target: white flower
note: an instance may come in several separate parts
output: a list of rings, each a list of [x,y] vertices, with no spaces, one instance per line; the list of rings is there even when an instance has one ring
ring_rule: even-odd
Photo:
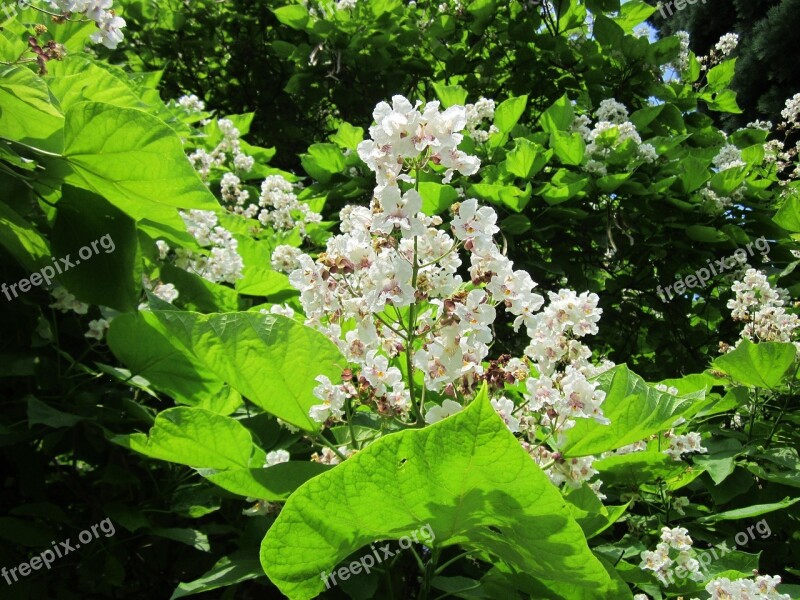
[[[324,375],[319,375],[315,379],[319,384],[314,388],[313,393],[315,397],[323,401],[322,404],[312,406],[309,411],[309,416],[316,422],[323,423],[330,417],[337,418],[341,418],[343,414],[343,410],[346,395],[341,386],[335,385]]]
[[[371,351],[368,355],[363,368],[361,374],[374,389],[377,396],[384,396],[388,389],[397,387],[402,381],[402,374],[398,368],[389,366],[387,357],[381,355],[377,355],[375,351]]]
[[[699,433],[695,432],[691,432],[684,435],[675,434],[670,431],[665,435],[668,437],[669,447],[661,452],[668,455],[675,460],[680,460],[682,454],[693,452],[702,453],[706,453],[707,449],[701,445],[701,437]]]
[[[796,93],[792,98],[786,100],[785,104],[785,108],[781,110],[781,115],[787,122],[796,124],[800,123],[800,93]]]
[[[56,302],[49,305],[52,308],[58,309],[65,313],[71,311],[84,316],[88,311],[89,305],[79,301],[62,286],[57,286],[52,290],[51,294],[56,298]]]
[[[621,124],[627,121],[629,114],[626,107],[612,98],[603,100],[595,113],[595,116],[598,121],[607,121],[616,124]]]
[[[89,331],[85,333],[85,337],[95,339],[99,341],[104,337],[105,332],[109,327],[109,322],[105,319],[102,318],[97,320],[93,320],[89,322]]]
[[[515,433],[519,432],[519,419],[515,418],[512,414],[516,408],[512,400],[504,397],[497,399],[492,399],[491,403],[495,410],[505,423],[511,432]]]
[[[443,401],[442,406],[435,406],[430,408],[425,415],[425,423],[432,424],[452,415],[462,410],[463,406],[457,402],[447,399]]]
[[[738,35],[734,33],[725,33],[715,45],[715,50],[719,51],[723,57],[730,55],[737,47],[739,39]]]
[[[399,188],[395,187],[387,187],[382,192],[379,198],[380,205],[380,211],[373,215],[371,231],[390,235],[394,229],[398,229],[404,237],[415,237],[423,234],[425,229],[422,223],[416,216],[421,211],[422,199],[417,190],[411,189],[401,195]]]
[[[283,305],[279,305],[275,304],[268,309],[260,309],[260,313],[264,314],[268,314],[279,315],[284,316],[288,318],[293,318],[295,313],[293,309],[289,306],[285,304]]]
[[[744,166],[747,164],[742,159],[741,151],[735,146],[731,144],[723,146],[713,160],[713,164],[722,171],[732,168]]]
[[[193,272],[206,279],[213,282],[221,282],[234,283],[243,276],[244,265],[241,257],[238,252],[238,242],[229,231],[217,225],[218,221],[216,215],[211,211],[191,210],[187,213],[181,210],[180,214],[187,226],[187,230],[197,241],[202,246],[210,246],[210,255],[196,254],[183,249],[176,250],[176,266],[185,270]]]
[[[163,240],[156,240],[156,244],[159,254],[159,259],[164,260],[167,256],[170,249],[169,245]]]
[[[290,458],[289,452],[283,449],[278,449],[280,450],[271,451],[266,454],[266,461],[264,466],[265,468],[273,466],[277,464],[289,462]]]
[[[278,245],[272,253],[271,261],[271,265],[274,270],[285,273],[290,273],[299,267],[299,257],[303,254],[300,249],[286,245]]]
[[[166,302],[171,303],[178,298],[179,292],[172,283],[158,283],[153,287],[152,292],[158,298]]]
[[[185,95],[179,98],[177,102],[179,106],[180,106],[188,112],[199,113],[205,111],[205,104],[194,93],[189,95]]]
[[[725,577],[714,579],[706,585],[705,590],[711,595],[709,600],[790,600],[791,596],[787,594],[780,594],[776,589],[781,580],[780,576],[759,575],[755,580],[745,579],[740,579],[733,581]]]
[[[471,198],[459,204],[457,215],[453,219],[451,224],[454,235],[458,239],[464,241],[480,236],[490,237],[499,231],[499,227],[496,226],[497,216],[495,212],[492,208],[485,206],[479,208],[477,199]]]

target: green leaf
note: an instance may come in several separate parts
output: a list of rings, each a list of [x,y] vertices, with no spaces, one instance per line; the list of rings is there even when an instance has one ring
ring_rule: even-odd
[[[725,520],[733,520],[748,519],[789,507],[800,502],[800,497],[791,499],[787,497],[780,501],[781,502],[753,505],[748,507],[719,512],[699,519],[704,523],[712,523]]]
[[[458,200],[458,194],[452,186],[440,184],[435,182],[419,182],[419,192],[422,199],[422,212],[428,215],[433,215],[440,214],[446,211],[452,204]]]
[[[487,552],[536,578],[564,581],[591,591],[594,598],[604,598],[611,583],[607,572],[589,550],[580,528],[565,508],[559,492],[523,449],[491,407],[484,389],[468,407],[448,419],[421,430],[408,430],[381,438],[337,467],[305,483],[290,498],[261,544],[261,563],[273,583],[290,599],[313,599],[325,587],[319,573],[332,570],[337,563],[361,547],[380,539],[395,539],[417,532],[427,532],[421,542],[440,548],[456,545]]]
[[[681,171],[680,178],[685,192],[691,192],[697,189],[710,179],[710,175],[708,169],[708,161],[705,162],[693,157],[689,157],[681,161],[680,166]]]
[[[87,102],[74,105],[66,114],[64,156],[75,172],[68,177],[68,182],[98,193],[134,219],[149,218],[157,222],[166,220],[180,230],[185,228],[174,208],[218,210],[219,204],[197,175],[185,155],[180,138],[159,119],[139,110],[118,107],[103,103]]]
[[[784,229],[791,232],[800,232],[800,194],[794,193],[788,197],[772,220]]]
[[[593,28],[593,36],[602,46],[616,46],[620,45],[625,33],[623,29],[615,22],[610,18],[601,13],[596,13]]]
[[[32,70],[22,67],[14,67],[0,70],[0,137],[16,141],[51,152],[61,152],[63,145],[64,116],[52,105],[47,85]]]
[[[0,201],[0,244],[28,271],[36,271],[45,265],[51,264],[50,257],[51,253],[48,242],[35,227],[4,203]]]
[[[136,309],[141,292],[141,271],[136,224],[134,220],[100,196],[65,184],[62,191],[62,196],[57,205],[57,217],[51,237],[53,254],[58,257],[68,258],[74,265],[60,275],[59,279],[79,300],[91,304],[107,306],[123,312]]]
[[[338,381],[347,363],[338,348],[322,333],[282,316],[245,312],[203,315],[189,312],[156,310],[156,314],[169,333],[173,335],[214,373],[251,401],[273,415],[307,431],[317,431],[320,426],[307,415],[310,407],[321,402],[313,395],[317,376],[325,375],[332,381]]]
[[[738,105],[736,99],[737,95],[735,91],[728,89],[724,89],[719,92],[705,92],[700,96],[707,104],[709,109],[719,112],[738,114],[742,113],[742,109]]]
[[[66,110],[79,102],[90,101],[102,102],[122,107],[148,109],[147,105],[133,90],[129,82],[96,64],[89,59],[82,57],[71,57],[69,61],[55,62],[54,68],[49,66],[50,75],[47,79],[50,91],[58,100],[61,110]]]
[[[712,438],[704,442],[704,447],[708,449],[708,454],[699,454],[691,456],[693,463],[704,469],[712,479],[716,485],[721,484],[733,471],[735,467],[735,460],[742,448],[741,443],[734,439],[730,438],[718,439]]]
[[[517,123],[523,114],[527,103],[528,96],[524,95],[505,100],[496,107],[494,118],[494,123],[502,133],[509,133]]]
[[[446,85],[439,83],[433,83],[432,86],[443,107],[447,108],[454,105],[465,105],[468,94],[466,90],[458,85]]]
[[[708,89],[715,92],[725,89],[731,82],[735,74],[736,57],[725,61],[711,69],[707,75]]]
[[[712,366],[716,369],[731,376],[736,382],[749,386],[771,389],[777,387],[794,363],[796,355],[796,349],[792,343],[766,342],[755,344],[744,338],[734,350],[714,360]]]
[[[601,406],[604,415],[611,423],[604,425],[592,419],[578,419],[575,426],[566,433],[567,441],[563,451],[565,456],[572,457],[598,454],[633,443],[670,428],[679,417],[687,417],[703,406],[704,391],[700,391],[686,396],[676,396],[656,390],[623,364],[601,374],[597,379],[602,390],[606,392],[606,397]]]
[[[150,457],[198,468],[226,469],[248,467],[250,459],[255,449],[250,432],[238,421],[200,408],[176,407],[159,413],[149,434],[138,433],[113,438],[114,442]]]
[[[711,183],[712,189],[717,193],[721,195],[728,196],[744,182],[747,172],[747,167],[741,167],[737,168],[731,168],[717,173],[712,176]]]
[[[634,28],[645,21],[656,11],[656,7],[648,4],[642,0],[630,0],[620,5],[619,17],[615,17],[614,20],[626,33],[632,33]]]
[[[615,523],[622,515],[629,504],[612,507],[611,511],[600,501],[597,495],[585,482],[581,487],[570,491],[565,496],[570,510],[573,516],[582,528],[588,540],[594,537]]]
[[[716,243],[728,241],[728,236],[723,232],[713,227],[694,224],[686,227],[686,234],[689,239],[706,243]]]
[[[556,155],[563,164],[570,165],[580,165],[583,159],[585,151],[585,142],[579,133],[569,133],[558,131],[550,133],[550,144]]]
[[[304,30],[309,23],[310,17],[308,10],[303,5],[296,4],[289,5],[273,9],[271,9],[279,21],[285,25],[297,30]]]
[[[245,581],[263,577],[263,572],[258,560],[241,557],[223,557],[209,570],[196,580],[185,583],[180,583],[171,596],[170,600],[172,600],[229,586]]]
[[[539,145],[524,138],[519,138],[515,140],[515,147],[506,155],[505,166],[507,171],[517,177],[528,179],[540,171],[547,163],[552,155],[552,151],[548,150]]]
[[[52,428],[71,427],[84,419],[82,417],[61,411],[50,406],[30,395],[27,399],[27,409],[28,427],[38,424],[42,424]]]
[[[514,235],[520,235],[530,230],[532,226],[529,217],[518,214],[516,215],[512,215],[502,220],[500,224],[500,228],[504,233],[508,233]]]
[[[468,190],[468,196],[474,196],[480,199],[484,199],[494,203],[504,205],[510,208],[516,212],[521,212],[527,204],[530,198],[530,185],[528,185],[528,191],[524,192],[515,186],[511,186],[479,183],[480,184],[473,184]]]
[[[206,478],[213,483],[235,494],[271,501],[285,501],[299,487],[308,480],[332,468],[315,462],[290,461],[266,468],[232,469],[221,471],[217,473],[202,473]]]
[[[192,406],[197,406],[222,414],[230,414],[241,402],[241,398],[173,336],[168,332],[152,311],[142,311],[135,314],[122,314],[112,320],[105,340],[117,358],[130,369],[132,375],[143,377],[158,390],[167,394],[178,402]]]
[[[210,546],[207,536],[200,531],[187,528],[159,528],[152,529],[147,533],[182,543],[201,551],[206,552],[210,551]]]
[[[330,140],[335,143],[340,147],[344,149],[356,150],[359,143],[364,140],[364,128],[354,126],[347,122],[342,122],[339,126],[336,133],[330,136]]]
[[[636,487],[658,481],[659,479],[668,480],[676,478],[689,469],[688,465],[681,461],[676,461],[669,456],[656,450],[648,450],[619,455],[611,455],[596,461],[592,464],[600,473],[600,479],[604,482],[604,486]],[[696,475],[703,473],[698,469]]]
[[[319,143],[310,145],[308,153],[301,155],[301,163],[306,172],[312,177],[322,183],[327,183],[333,174],[341,173],[344,169],[346,165],[344,157],[341,150],[336,144],[328,143]]]
[[[566,93],[557,100],[540,116],[539,121],[544,131],[549,133],[562,132],[568,132],[572,124],[574,117],[574,112],[573,107]]]
[[[164,283],[172,283],[179,291],[179,301],[185,308],[202,312],[236,311],[239,307],[239,300],[236,291],[224,284],[212,282],[196,274],[177,267],[168,263],[160,269],[161,279]]]
[[[549,204],[554,205],[568,201],[583,191],[589,182],[589,177],[564,169],[559,169],[552,178],[550,182],[544,184],[535,191],[539,195]]]

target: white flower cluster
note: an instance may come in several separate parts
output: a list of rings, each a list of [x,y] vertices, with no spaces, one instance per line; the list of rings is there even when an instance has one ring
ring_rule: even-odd
[[[751,268],[746,271],[742,280],[735,281],[731,289],[736,296],[728,301],[727,308],[732,309],[732,319],[745,322],[740,338],[756,342],[761,341],[792,342],[800,325],[800,316],[786,312],[784,298],[788,296],[788,291],[781,289],[772,289],[766,276],[763,272]],[[795,343],[800,350],[800,342]]]
[[[756,576],[755,580],[743,579],[732,581],[727,578],[714,579],[706,585],[705,590],[711,595],[709,600],[791,600],[790,594],[780,594],[776,589],[781,580],[781,576]]]
[[[675,36],[679,38],[679,54],[673,63],[674,68],[680,73],[687,68],[689,64],[690,48],[690,36],[688,32],[682,30],[675,33]]]
[[[633,141],[637,147],[636,155],[632,160],[641,160],[647,163],[655,162],[658,157],[655,147],[648,143],[643,143],[635,125],[629,121],[629,114],[627,108],[622,104],[613,99],[607,99],[602,101],[595,114],[597,121],[592,129],[591,120],[588,115],[576,115],[573,121],[572,131],[580,133],[586,143],[586,149],[585,153],[588,159],[584,167],[586,171],[599,176],[607,176],[606,160],[618,146],[629,140]]]
[[[709,184],[700,189],[698,193],[703,203],[711,213],[721,213],[728,209],[733,203],[733,201],[730,197],[718,195]]]
[[[721,171],[733,168],[745,166],[746,164],[742,159],[742,153],[737,147],[731,144],[727,144],[722,147],[718,153],[713,159],[713,165]]]
[[[113,0],[48,0],[52,9],[65,16],[80,14],[95,22],[98,29],[90,36],[90,40],[96,44],[100,43],[110,49],[115,49],[119,43],[123,40],[124,36],[120,30],[126,26],[125,19],[116,16],[112,8]]]
[[[307,204],[300,202],[295,194],[292,184],[279,175],[270,175],[262,182],[261,191],[258,202],[258,207],[262,210],[258,211],[257,218],[262,225],[271,227],[276,230],[287,230],[298,229],[302,236],[306,234],[305,224],[320,223],[321,215],[311,210]]]
[[[87,315],[90,305],[80,301],[63,286],[57,285],[49,292],[57,300],[48,306],[61,311],[62,313],[73,312],[78,315]],[[113,312],[104,307],[101,307],[101,312],[106,318],[91,320],[88,325],[89,329],[84,335],[86,338],[102,340],[113,318],[111,315]]]
[[[488,139],[490,135],[498,131],[497,127],[493,123],[488,130],[480,129],[484,121],[493,121],[495,109],[495,101],[481,97],[475,104],[465,104],[466,116],[466,129],[469,133],[471,138],[477,143],[485,143]]]
[[[230,158],[236,171],[245,173],[251,170],[254,164],[254,158],[245,154],[241,150],[240,132],[231,120],[222,118],[217,121],[218,126],[223,136],[222,140],[210,153],[201,148],[189,155],[189,159],[204,181],[208,180],[211,169],[215,167],[222,168]]]
[[[274,250],[271,257],[271,265],[274,270],[285,273],[290,273],[300,267],[300,258],[304,253],[298,248],[286,245],[279,245]]]
[[[738,47],[739,37],[736,33],[726,33],[719,39],[714,48],[717,51],[724,57],[728,56]]]
[[[192,113],[202,113],[205,109],[205,104],[194,93],[189,95],[185,95],[179,98],[177,102],[185,111]]]
[[[641,555],[642,560],[639,566],[642,570],[652,571],[660,582],[666,586],[675,583],[676,579],[675,571],[679,568],[686,572],[686,578],[696,581],[701,581],[705,578],[700,571],[700,563],[694,556],[692,546],[693,542],[686,529],[681,527],[672,528],[662,527],[660,541],[657,545],[655,551],[644,551]]]
[[[240,179],[232,173],[226,173],[221,180],[221,194],[223,202],[230,211],[248,218],[255,218],[265,227],[270,227],[277,231],[287,231],[296,229],[306,237],[306,224],[319,223],[322,218],[320,214],[313,211],[307,204],[300,202],[294,191],[294,186],[281,175],[270,175],[262,182],[261,191],[257,203],[248,203],[251,194],[242,187]]]
[[[548,294],[549,303],[543,311],[544,298],[533,291],[536,285],[526,271],[514,269],[513,262],[504,256],[493,237],[499,230],[495,211],[470,198],[454,206],[449,232],[441,230],[442,219],[421,213],[422,198],[414,188],[402,190],[398,182],[415,180],[408,174],[432,164],[444,164],[450,172],[474,173],[479,160],[456,150],[466,123],[464,107],[451,107],[440,114],[437,103],[427,103],[422,114],[404,98],[394,97],[394,110],[382,102],[374,112],[378,124],[371,129],[373,139],[360,144],[359,151],[378,179],[370,207],[348,206],[340,212],[341,234],[329,239],[325,251],[316,260],[287,246],[278,247],[271,258],[275,267],[285,271],[296,265],[288,278],[299,291],[307,323],[323,332],[337,344],[350,363],[357,365],[357,374],[349,371],[341,384],[319,375],[314,393],[322,402],[309,409],[311,418],[321,423],[343,418],[349,400],[374,405],[379,414],[408,418],[416,409],[417,393],[404,381],[402,371],[391,363],[405,353],[408,369],[418,368],[426,389],[453,398],[470,395],[482,380],[502,389],[504,382],[525,384],[521,407],[502,394],[490,402],[511,431],[529,437],[523,444],[537,462],[552,464],[551,476],[555,482],[577,485],[595,475],[591,457],[562,460],[557,451],[563,432],[583,417],[607,423],[600,406],[605,396],[589,379],[611,365],[596,367],[589,362],[592,353],[579,339],[596,332],[600,313],[597,295],[564,290]],[[498,306],[514,317],[514,330],[523,326],[530,340],[523,358],[502,357],[486,365]],[[429,424],[462,410],[462,403],[447,398],[421,416]],[[541,446],[540,426],[552,440],[553,451]],[[463,278],[461,249],[467,253],[469,279]]]
[[[75,296],[67,291],[67,289],[62,286],[57,286],[50,292],[57,301],[49,305],[51,307],[59,310],[64,313],[71,311],[81,315],[87,314],[89,306],[88,304],[78,301]]]
[[[782,118],[789,123],[800,125],[800,93],[796,93],[792,98],[786,100],[784,109],[782,109],[781,114]]]
[[[337,10],[351,10],[355,8],[357,4],[357,0],[337,0],[336,7]]]
[[[209,248],[209,255],[200,254],[181,248],[175,250],[176,257],[175,265],[185,270],[193,272],[210,281],[232,283],[241,278],[244,265],[241,257],[238,252],[238,242],[229,231],[218,225],[217,216],[211,211],[191,210],[187,213],[181,210],[180,214],[187,226],[187,230],[197,241],[199,245]],[[158,250],[165,256],[169,249],[163,241]]]
[[[681,460],[682,454],[694,452],[699,453],[706,453],[707,449],[701,445],[701,435],[696,432],[691,432],[684,434],[675,434],[671,429],[663,434],[669,443],[669,447],[662,451],[676,461]]]
[[[757,120],[747,124],[746,128],[754,129],[768,132],[772,130],[773,125],[771,121],[761,120]]]
[[[89,321],[89,331],[85,333],[85,337],[95,339],[99,341],[103,339],[105,332],[108,330],[110,323],[107,319],[102,318],[100,319]]]
[[[456,170],[465,176],[475,174],[480,166],[480,160],[457,149],[464,136],[460,133],[466,126],[466,110],[464,106],[453,106],[441,112],[437,101],[428,102],[421,113],[419,109],[422,103],[418,101],[413,105],[403,96],[397,95],[392,98],[392,105],[381,101],[372,113],[376,124],[370,128],[371,140],[363,140],[357,148],[359,156],[376,175],[379,188],[396,186],[398,177],[413,183],[413,178],[407,174],[401,174],[405,166],[415,161],[440,165],[446,168],[444,182],[449,183]]]

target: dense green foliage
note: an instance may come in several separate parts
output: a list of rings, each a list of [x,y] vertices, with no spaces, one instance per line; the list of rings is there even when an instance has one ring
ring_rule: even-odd
[[[796,134],[800,120],[773,131],[753,126],[723,134],[714,119],[742,113],[732,88],[742,62],[722,55],[704,66],[672,36],[654,42],[633,33],[655,10],[642,0],[415,2],[357,0],[350,9],[334,3],[122,1],[126,39],[114,50],[86,48],[95,25],[28,8],[5,19],[0,36],[0,297],[0,387],[4,402],[0,431],[4,484],[0,563],[8,569],[107,517],[117,531],[14,583],[0,582],[4,598],[131,597],[203,594],[207,597],[457,598],[706,598],[710,580],[753,578],[753,571],[782,577],[781,593],[800,598],[798,336],[790,325],[800,291],[800,185],[795,154],[776,158],[774,141]],[[498,313],[481,369],[450,388],[432,386],[411,354],[430,350],[419,325],[435,303],[423,293],[412,293],[409,305],[374,312],[407,343],[386,362],[407,382],[411,409],[391,410],[363,373],[339,418],[315,418],[321,375],[337,385],[363,367],[303,315],[311,304],[274,262],[279,245],[301,249],[326,267],[325,281],[356,267],[329,261],[346,204],[365,206],[382,193],[358,145],[370,138],[375,106],[397,94],[449,108],[494,99],[493,114],[463,137],[458,149],[480,159],[479,171],[443,179],[444,164],[428,155],[404,162],[403,194],[420,193],[422,213],[440,216],[446,233],[472,197],[497,212],[497,245],[547,293],[566,288],[597,294],[602,315],[592,344],[596,357],[613,360],[588,379],[602,394],[602,419],[580,418],[561,432],[543,413],[526,439],[497,404],[502,398],[530,418],[525,377],[508,376],[508,355],[523,356],[532,377],[547,376],[511,313]],[[784,328],[747,331],[760,317],[731,318],[747,263],[786,291]],[[657,545],[662,527],[686,527],[704,576],[667,585],[639,563]],[[329,587],[323,575],[356,563],[377,541],[399,541],[424,526],[436,535],[405,547],[388,563]],[[294,202],[288,225],[266,209],[247,213],[249,201],[269,194]],[[681,436],[697,434],[706,452],[665,454]],[[763,110],[779,112],[791,91],[774,85]],[[454,399],[464,408],[439,422],[426,418]],[[704,562],[702,551],[735,541],[737,548]],[[412,287],[424,281],[414,237]],[[454,306],[485,283],[474,280],[453,296]],[[402,236],[391,228],[375,247],[401,245]],[[593,473],[553,475],[583,463]],[[196,93],[206,106],[175,100]],[[607,115],[613,98],[627,114]],[[345,321],[343,334],[367,335]],[[69,255],[75,266],[53,271]],[[540,447],[548,460],[531,460]]]
[[[785,99],[796,93],[800,82],[800,69],[795,58],[800,50],[800,41],[794,33],[800,25],[800,4],[795,0],[704,0],[678,10],[655,12],[652,18],[653,23],[665,37],[683,29],[691,34],[692,48],[697,54],[707,54],[725,32],[737,32],[741,39],[737,54],[739,58],[736,75],[731,86],[737,93],[737,101],[743,112],[738,115],[726,115],[724,121],[735,128],[757,119],[766,119],[778,124]]]

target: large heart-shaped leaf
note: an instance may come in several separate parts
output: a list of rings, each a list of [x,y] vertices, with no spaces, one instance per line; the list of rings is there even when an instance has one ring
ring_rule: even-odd
[[[262,543],[261,560],[266,573],[284,594],[293,599],[313,598],[324,588],[321,571],[328,571],[357,549],[379,539],[397,539],[428,525],[436,548],[457,545],[487,553],[542,581],[563,581],[585,588],[592,598],[607,598],[611,583],[608,573],[589,550],[584,535],[567,508],[563,498],[498,417],[483,391],[470,406],[450,418],[421,430],[408,430],[384,437],[335,468],[307,482],[292,495]]]

